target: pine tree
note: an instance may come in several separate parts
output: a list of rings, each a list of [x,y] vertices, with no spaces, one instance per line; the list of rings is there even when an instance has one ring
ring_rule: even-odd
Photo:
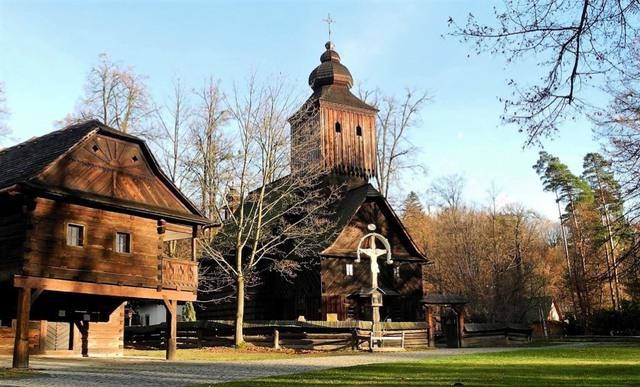
[[[539,155],[539,159],[533,167],[541,178],[544,190],[555,194],[557,203],[567,265],[569,286],[573,289],[572,294],[573,304],[579,306],[581,316],[585,323],[591,311],[589,286],[586,273],[586,254],[585,237],[579,213],[584,204],[588,203],[593,197],[589,186],[584,180],[576,176],[569,170],[568,166],[564,164],[556,157],[542,150]],[[565,227],[570,231],[570,236],[573,243],[573,254],[570,253],[568,236]],[[564,214],[561,209],[560,203],[565,204]]]
[[[614,221],[622,218],[623,205],[620,195],[620,185],[615,178],[611,167],[611,163],[598,153],[589,153],[584,157],[583,172],[583,176],[589,183],[593,191],[598,210],[601,216],[601,224],[597,232],[597,237],[596,242],[599,246],[604,248],[607,270],[606,276],[608,280],[612,302],[614,309],[619,309],[620,295],[617,262],[617,253],[614,244]]]
[[[412,190],[407,196],[402,205],[403,218],[407,218],[413,216],[419,215],[420,216],[424,215],[424,210],[422,204],[418,195]]]

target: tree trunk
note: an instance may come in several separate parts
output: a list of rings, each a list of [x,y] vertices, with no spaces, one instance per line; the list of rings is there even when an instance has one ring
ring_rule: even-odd
[[[572,196],[569,196],[569,203],[571,210],[570,217],[573,223],[574,229],[574,244],[580,259],[580,266],[579,268],[580,278],[576,278],[576,288],[579,290],[578,297],[581,307],[582,316],[585,324],[585,330],[588,330],[589,316],[591,315],[590,300],[590,290],[587,282],[586,269],[586,260],[584,250],[584,241],[582,231],[577,218],[576,210],[577,210]]]
[[[607,229],[608,234],[607,245],[605,247],[607,270],[607,274],[612,302],[613,310],[619,310],[619,291],[616,262],[615,251],[613,243],[613,236],[610,218],[605,197],[604,196],[604,190],[598,173],[596,171],[596,176],[601,204],[603,212],[605,224]]]
[[[615,248],[613,242],[613,234],[611,224],[611,219],[603,197],[603,206],[606,224],[608,235],[608,239],[607,241],[611,256],[611,265],[609,268],[609,258],[607,253],[607,255],[608,273],[609,280],[610,286],[613,286],[612,293],[612,297],[614,300],[614,309],[619,311],[620,296],[619,287],[619,283],[617,267],[617,262]]]
[[[240,346],[244,343],[243,332],[244,310],[245,288],[245,281],[243,275],[239,274],[236,281],[237,289],[236,309],[235,330],[234,343],[236,347]]]
[[[573,266],[571,263],[569,252],[568,243],[563,221],[559,195],[556,190],[555,194],[556,196],[556,201],[558,210],[561,234],[563,242],[564,253],[566,260],[569,277],[569,286],[571,295],[572,303],[574,314],[577,314],[576,294],[577,290],[575,278],[573,271]]]

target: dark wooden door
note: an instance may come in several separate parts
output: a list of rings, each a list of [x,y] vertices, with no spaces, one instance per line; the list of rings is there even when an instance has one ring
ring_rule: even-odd
[[[445,313],[443,317],[443,322],[442,327],[444,336],[446,341],[447,347],[452,348],[459,348],[459,334],[457,314],[453,310],[449,309]]]

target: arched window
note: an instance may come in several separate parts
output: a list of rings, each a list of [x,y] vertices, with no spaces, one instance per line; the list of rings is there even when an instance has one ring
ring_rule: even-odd
[[[356,128],[356,135],[358,136],[362,136],[362,129],[360,125],[359,124]]]
[[[340,122],[336,122],[335,125],[335,132],[337,133],[341,133],[341,126]]]

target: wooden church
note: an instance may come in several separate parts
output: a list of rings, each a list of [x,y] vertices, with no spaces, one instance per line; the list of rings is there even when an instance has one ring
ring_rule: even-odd
[[[28,367],[29,347],[34,347],[33,337],[30,333],[29,320],[56,322],[43,327],[40,337],[57,334],[66,326],[66,341],[55,345],[71,351],[81,350],[83,355],[111,344],[122,351],[123,303],[131,299],[164,301],[169,321],[167,359],[175,353],[176,307],[178,302],[195,301],[198,279],[195,244],[201,228],[210,223],[162,172],[145,143],[138,138],[112,129],[96,121],[89,121],[59,130],[0,151],[0,320],[5,329],[12,329],[15,335],[14,367]],[[106,337],[101,327],[109,322],[114,328]]]
[[[332,210],[331,221],[335,226],[334,231],[319,244],[318,259],[311,269],[306,269],[293,279],[283,278],[278,273],[264,274],[261,285],[248,291],[250,297],[246,302],[245,319],[250,320],[289,320],[303,318],[307,320],[371,320],[371,306],[372,292],[382,293],[383,300],[380,318],[384,321],[424,321],[424,313],[421,302],[423,295],[422,267],[428,262],[426,256],[420,251],[384,196],[368,182],[376,173],[376,109],[355,96],[350,90],[353,84],[351,73],[342,63],[331,42],[327,42],[318,66],[309,75],[309,85],[314,91],[297,113],[290,118],[292,143],[296,144],[314,137],[311,153],[307,148],[299,155],[294,145],[291,156],[293,169],[300,163],[312,163],[323,166],[327,174],[326,184],[340,185],[344,191]],[[357,261],[358,244],[373,225],[389,242],[393,259],[393,264],[386,264],[383,256],[379,258],[378,289],[372,289],[372,272],[368,260]],[[209,305],[198,314],[199,318],[220,319],[233,319],[234,303]]]

